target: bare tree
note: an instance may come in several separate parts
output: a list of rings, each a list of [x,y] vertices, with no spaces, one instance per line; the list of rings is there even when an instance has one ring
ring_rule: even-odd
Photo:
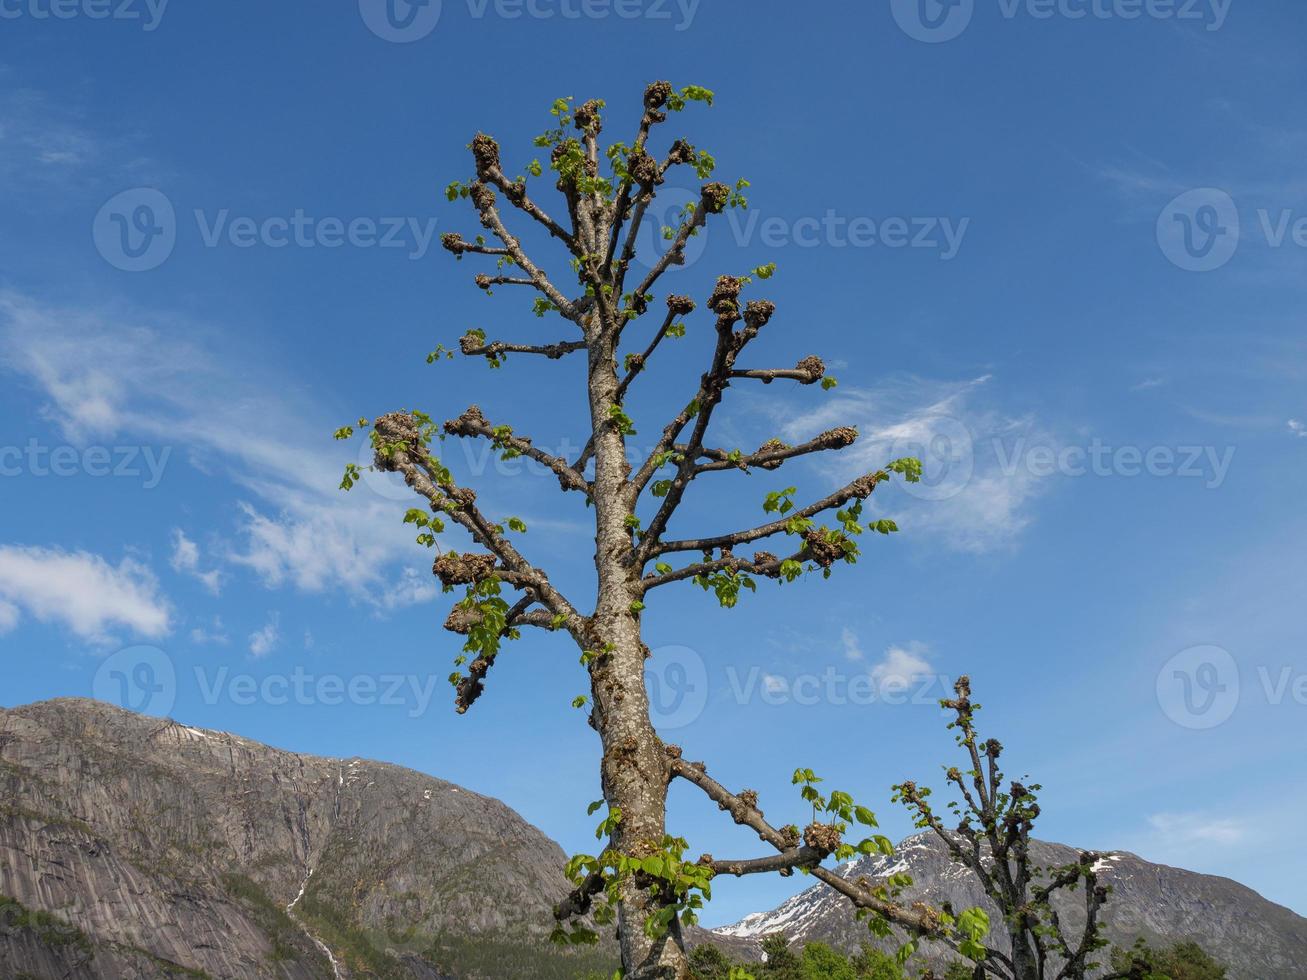
[[[972,702],[969,677],[963,676],[955,683],[955,698],[941,700],[941,705],[955,714],[948,727],[957,731],[956,739],[968,762],[968,768],[948,767],[945,778],[960,798],[947,804],[958,823],[950,830],[930,802],[931,790],[908,780],[895,787],[896,797],[914,813],[918,827],[929,828],[944,844],[953,860],[968,869],[1003,915],[1011,953],[986,948],[974,971],[977,980],[992,977],[1002,980],[1084,980],[1099,967],[1092,955],[1106,946],[1100,915],[1111,890],[1099,882],[1097,869],[1103,854],[1084,851],[1073,864],[1045,869],[1031,863],[1030,838],[1040,809],[1036,796],[1041,786],[1012,780],[1005,789],[999,760],[1004,747],[995,739],[980,741],[973,718],[980,706]],[[1073,929],[1065,926],[1051,901],[1055,893],[1083,888],[1084,926]],[[1134,967],[1105,975],[1102,980],[1145,976]]]
[[[807,355],[790,368],[747,365],[742,357],[776,312],[771,302],[742,295],[775,266],[718,278],[705,304],[716,332],[712,357],[677,414],[663,425],[652,451],[634,466],[628,460],[628,439],[636,429],[625,407],[629,393],[697,305],[689,296],[653,294],[667,270],[684,262],[687,243],[716,215],[744,204],[745,183],[703,182],[699,198],[666,233],[669,244],[637,280],[634,264],[640,226],[672,167],[692,168],[705,182],[714,168],[711,156],[676,138],[660,159],[649,146],[652,130],[692,102],[712,103],[712,92],[657,81],[647,87],[633,142],[600,147],[602,101],[554,103],[554,126],[534,141],[547,154],[566,219],[552,217],[526,176],[508,177],[495,139],[478,133],[470,144],[477,177],[448,187],[449,198],[470,200],[488,237],[444,236],[443,246],[458,257],[486,257],[495,267],[475,277],[482,290],[517,287],[530,291],[542,325],[563,320],[569,336],[543,343],[491,340],[478,330],[461,337],[460,352],[499,365],[509,356],[535,355],[559,362],[580,354],[589,411],[587,444],[575,460],[545,452],[511,427],[489,420],[475,405],[440,427],[424,414],[406,411],[382,416],[371,425],[375,468],[400,474],[427,505],[406,514],[430,547],[451,521],[469,534],[476,552],[441,552],[433,568],[446,590],[465,589],[445,627],[466,637],[453,681],[458,712],[466,711],[480,698],[503,645],[528,627],[567,631],[575,642],[589,676],[590,694],[577,699],[602,742],[601,785],[607,812],[597,834],[608,842],[602,854],[577,856],[568,868],[578,888],[557,911],[561,923],[587,915],[602,925],[615,920],[626,978],[690,976],[681,930],[708,896],[713,875],[809,871],[841,892],[883,929],[890,921],[918,935],[970,943],[976,928],[923,906],[901,907],[892,884],[850,883],[820,865],[827,857],[891,848],[882,836],[846,844],[841,837],[855,821],[874,827],[874,817],[843,793],[820,794],[810,771],[795,774],[815,817],[806,830],[769,824],[750,790],[734,794],[657,737],[643,675],[649,651],[640,636],[646,605],[655,591],[679,583],[697,583],[729,607],[761,578],[784,583],[858,558],[857,535],[896,530],[889,520],[860,525],[862,503],[895,473],[915,482],[921,473],[917,460],[892,460],[820,499],[801,505],[793,487],[768,494],[759,525],[674,539],[668,531],[696,480],[725,472],[775,471],[793,459],[848,447],[858,436],[852,427],[834,428],[793,446],[771,439],[749,453],[717,446],[709,429],[733,382],[832,384],[819,357]],[[485,439],[506,456],[527,456],[557,476],[561,490],[594,507],[595,605],[588,611],[562,593],[542,567],[518,549],[522,522],[489,517],[432,450],[433,438]],[[685,859],[686,841],[668,834],[665,816],[669,785],[679,778],[697,787],[737,823],[751,828],[775,853],[743,860]],[[553,239],[576,281],[557,279],[508,226],[509,215]],[[787,541],[782,556],[759,550],[747,558],[735,550],[771,539]],[[560,926],[558,937],[574,941],[591,938],[584,925]],[[342,484],[347,490],[360,475],[351,465]],[[533,161],[525,171],[537,178],[545,168]],[[455,356],[441,347],[429,359]]]

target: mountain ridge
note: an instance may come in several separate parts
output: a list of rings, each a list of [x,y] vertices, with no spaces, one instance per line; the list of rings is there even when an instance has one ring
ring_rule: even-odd
[[[1229,968],[1230,980],[1307,980],[1307,919],[1233,880],[1153,863],[1125,850],[1102,852],[1097,868],[1102,882],[1113,889],[1102,916],[1106,936],[1114,945],[1129,947],[1138,937],[1155,944],[1192,939]],[[993,923],[1002,926],[998,910],[982,893],[978,882],[968,870],[952,862],[942,842],[930,830],[911,836],[898,845],[893,856],[876,855],[848,862],[837,870],[844,877],[877,880],[905,871],[915,883],[903,892],[902,902],[922,900],[937,906],[947,901],[956,909],[985,906]],[[779,932],[794,942],[822,941],[846,951],[855,951],[863,941],[889,950],[894,944],[876,943],[841,896],[819,883],[766,912],[751,913],[737,922],[711,931],[730,943],[758,943],[764,935]],[[1067,845],[1031,840],[1033,862],[1045,868],[1072,863],[1080,851]],[[1083,901],[1079,893],[1060,893],[1054,904],[1063,922],[1074,932],[1084,924]],[[1006,949],[1001,928],[993,928],[986,944]],[[926,946],[925,959],[937,963],[947,958],[943,950]]]
[[[0,976],[68,980],[265,980],[347,980],[365,975],[397,980],[563,980],[590,971],[612,976],[612,947],[564,955],[548,944],[553,905],[567,892],[563,849],[502,802],[432,776],[363,758],[336,759],[273,748],[237,735],[135,714],[89,699],[67,698],[0,710]],[[1231,880],[1153,864],[1123,850],[1104,857],[1103,877],[1116,888],[1105,918],[1113,942],[1195,940],[1231,967],[1231,980],[1300,980],[1307,977],[1307,920]],[[761,936],[779,930],[798,942],[821,940],[850,951],[872,937],[838,895],[819,885],[732,925],[690,932],[691,943],[712,941],[739,955],[757,955]],[[905,840],[892,857],[865,858],[840,867],[840,874],[875,878],[906,870],[917,882],[903,896],[961,908],[983,903],[975,882],[926,834]],[[1067,863],[1077,852],[1063,845],[1032,842],[1038,864]],[[1075,926],[1077,909],[1061,912]]]

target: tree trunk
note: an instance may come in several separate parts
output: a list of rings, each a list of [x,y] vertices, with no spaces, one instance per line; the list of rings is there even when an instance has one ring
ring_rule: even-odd
[[[591,673],[594,723],[603,743],[602,786],[606,803],[622,812],[610,844],[621,854],[640,857],[660,851],[665,831],[666,799],[670,773],[669,761],[651,723],[644,675],[645,647],[641,639],[639,614],[631,608],[638,597],[639,568],[630,567],[631,533],[626,521],[630,505],[625,487],[629,471],[623,438],[607,415],[617,389],[612,352],[605,343],[594,343],[590,352],[590,397],[595,439],[596,566],[600,585],[593,625]],[[658,907],[656,898],[630,880],[622,889],[619,905],[619,934],[624,975],[629,980],[685,980],[691,976],[678,925],[674,923],[666,938],[651,941],[643,928],[648,915]]]
[[[1012,943],[1012,961],[1016,980],[1042,980],[1041,972],[1033,945],[1026,933],[1022,932],[1011,935]]]

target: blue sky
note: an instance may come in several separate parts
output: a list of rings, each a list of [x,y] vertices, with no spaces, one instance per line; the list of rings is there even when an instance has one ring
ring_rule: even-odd
[[[345,496],[334,487],[359,448],[330,440],[337,425],[405,406],[452,418],[471,403],[559,452],[585,442],[577,363],[425,363],[426,352],[474,327],[513,341],[566,339],[509,289],[488,300],[437,242],[441,232],[478,230],[465,203],[447,204],[442,187],[472,172],[465,144],[479,128],[499,137],[510,172],[525,169],[554,97],[606,98],[608,139],[630,139],[643,86],[656,77],[715,90],[713,108],[694,107],[663,128],[714,152],[720,176],[750,179],[750,207],[715,223],[666,286],[704,300],[715,275],[778,263],[765,291],[780,310],[756,348],[760,367],[825,356],[839,388],[732,388],[718,440],[742,448],[853,423],[863,438],[846,456],[705,486],[680,525],[687,534],[754,524],[764,493],[793,484],[814,495],[912,450],[927,462],[926,485],[875,494],[874,511],[897,519],[901,534],[867,543],[858,568],[761,592],[726,612],[697,590],[654,592],[645,621],[665,734],[730,785],[756,787],[770,816],[803,815],[787,774],[804,764],[876,809],[893,837],[910,829],[888,803],[891,782],[934,779],[953,746],[933,699],[968,671],[1014,776],[1030,772],[1046,786],[1042,835],[1234,877],[1307,913],[1299,847],[1307,692],[1306,336],[1307,205],[1303,6],[1293,3],[986,2],[813,5],[642,0],[452,0],[423,8],[360,5],[100,3],[4,0],[0,26],[0,704],[93,693],[303,752],[393,760],[504,799],[572,851],[593,845],[584,806],[597,795],[597,741],[569,702],[586,684],[569,643],[533,634],[507,653],[471,713],[456,717],[445,679],[456,651],[424,552],[399,523],[409,497],[378,477]],[[540,474],[452,443],[445,457],[493,513],[529,523],[523,547],[581,596],[587,587],[587,513]],[[640,435],[657,430],[702,369],[708,325],[700,316],[633,402]],[[750,857],[758,845],[678,788],[671,821],[696,850]],[[719,882],[711,925],[778,903],[805,881]],[[664,195],[680,204],[695,187],[681,177]]]

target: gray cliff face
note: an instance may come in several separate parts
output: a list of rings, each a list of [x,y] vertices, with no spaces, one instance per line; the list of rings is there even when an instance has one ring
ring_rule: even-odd
[[[83,700],[59,700],[0,712],[0,976],[112,980],[161,977],[280,978],[287,980],[359,976],[439,978],[472,939],[481,963],[493,951],[506,964],[545,946],[553,904],[566,892],[561,849],[502,803],[419,773],[375,762],[318,758],[280,751],[228,734],[204,731]],[[505,964],[498,973],[470,969],[455,975],[524,976]]]
[[[1102,917],[1110,942],[1129,947],[1138,936],[1162,945],[1191,938],[1227,967],[1232,980],[1302,980],[1307,977],[1307,920],[1230,880],[1153,864],[1127,852],[1113,852],[1099,863],[1100,880],[1114,889]],[[981,904],[1001,928],[997,908],[985,899],[974,876],[951,861],[942,843],[932,833],[913,836],[900,844],[895,855],[864,858],[839,869],[844,877],[876,879],[906,872],[915,883],[903,893],[904,902],[922,899],[934,905],[950,902],[957,911]],[[753,914],[733,925],[713,931],[726,942],[757,941],[776,931],[799,943],[817,940],[851,951],[872,940],[865,924],[857,922],[847,901],[827,887],[817,884],[772,911]],[[1079,852],[1063,845],[1034,841],[1030,849],[1035,863],[1047,868],[1072,863]],[[1054,902],[1060,918],[1074,928],[1084,927],[1083,894],[1078,892]],[[998,949],[1007,947],[1000,928],[992,931],[988,943]]]

